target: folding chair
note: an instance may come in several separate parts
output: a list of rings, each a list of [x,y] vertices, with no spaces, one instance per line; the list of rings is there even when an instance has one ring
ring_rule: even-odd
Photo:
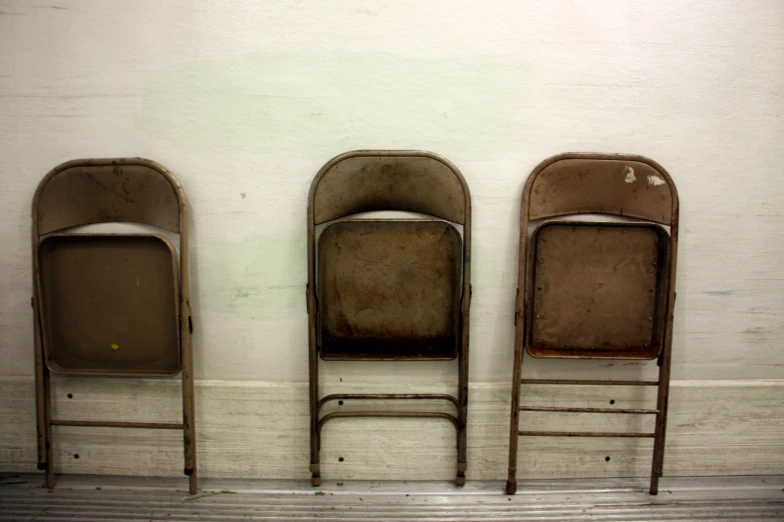
[[[38,468],[46,471],[46,487],[54,488],[53,426],[71,426],[183,430],[185,473],[189,478],[190,493],[197,491],[193,365],[188,269],[188,216],[185,195],[174,177],[163,167],[147,159],[80,159],[56,166],[39,184],[32,203],[32,239],[34,282],[34,311]],[[79,376],[154,377],[174,376],[182,372],[183,423],[65,420],[52,418],[50,374]],[[72,229],[86,224],[128,222],[150,225],[179,235],[179,258],[173,245],[165,237],[153,234],[81,233]]]
[[[324,424],[332,419],[352,417],[398,417],[441,418],[451,421],[457,430],[457,485],[465,484],[471,230],[469,187],[456,167],[433,153],[412,151],[354,151],[333,158],[318,172],[310,188],[308,211],[308,285],[311,446],[312,485],[320,485],[320,442]],[[319,356],[323,361],[446,360],[459,359],[457,398],[444,394],[336,394],[319,397]],[[321,414],[322,407],[329,402],[349,400],[431,400],[451,402],[457,413],[393,411],[358,411]],[[427,219],[358,219],[355,214],[383,210],[398,210],[426,214]],[[462,237],[454,224],[462,226]],[[322,230],[317,238],[317,226]]]
[[[522,197],[515,349],[513,376],[507,494],[515,494],[519,437],[649,437],[654,439],[650,494],[656,494],[663,464],[670,371],[678,225],[678,195],[668,172],[655,162],[642,156],[601,154],[561,154],[539,164],[527,180]],[[520,385],[656,386],[658,390],[656,409],[539,407],[520,405]],[[522,379],[524,351],[533,357],[554,358],[633,359],[658,361],[657,381]],[[655,428],[652,433],[542,431],[520,430],[519,411],[655,415]],[[593,220],[588,214],[607,214],[626,218],[610,222]]]

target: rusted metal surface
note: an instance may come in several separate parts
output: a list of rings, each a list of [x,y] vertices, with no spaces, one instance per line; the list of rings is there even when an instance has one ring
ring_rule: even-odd
[[[40,189],[38,195],[38,210],[37,214],[39,233],[43,235],[66,228],[100,222],[132,222],[152,225],[177,233],[180,228],[180,216],[176,188],[157,171],[143,164],[123,163],[107,164],[101,160],[80,160],[66,165]]]
[[[521,379],[519,383],[524,384],[558,385],[595,385],[606,386],[610,385],[623,386],[659,386],[659,381],[637,381],[615,380],[584,380],[562,379]]]
[[[654,441],[650,494],[656,494],[662,473],[669,388],[679,215],[677,191],[668,173],[651,159],[633,155],[570,153],[549,158],[536,167],[526,182],[522,200],[518,270],[518,294],[515,313],[516,329],[511,412],[507,494],[514,494],[517,489],[516,472],[519,436],[614,437],[653,437]],[[547,408],[520,405],[520,384],[539,385],[657,386],[657,405],[655,409],[622,411],[605,408]],[[540,357],[604,358],[617,359],[657,359],[659,374],[657,381],[576,380],[570,379],[522,379],[525,352]],[[559,432],[519,430],[520,411],[551,411],[555,412],[653,414],[656,418],[654,433]],[[644,221],[607,223],[591,221],[584,214],[597,213],[636,218]],[[545,222],[529,235],[530,222],[557,216],[572,216],[577,220]]]
[[[184,473],[189,476],[189,488],[194,494],[197,490],[194,388],[193,384],[188,253],[188,208],[182,188],[165,168],[149,160],[132,158],[77,160],[62,164],[51,171],[40,183],[33,200],[32,217],[34,292],[33,296],[39,469],[46,471],[46,486],[54,488],[53,443],[52,426],[77,426],[184,430]],[[144,376],[172,376],[181,373],[183,392],[183,423],[137,423],[106,421],[53,420],[51,413],[50,373],[87,376],[139,377]],[[81,225],[110,222],[133,222],[159,227],[179,234],[179,260],[173,246],[161,236],[150,234],[69,234],[66,229]]]
[[[433,153],[413,151],[355,151],[333,158],[318,173],[311,186],[308,208],[308,286],[311,443],[312,485],[321,484],[319,458],[321,427],[329,419],[360,417],[398,417],[443,418],[450,420],[457,429],[457,485],[465,484],[468,374],[468,337],[469,325],[471,226],[470,195],[464,179],[455,166]],[[338,394],[318,398],[318,360],[447,360],[458,358],[458,397],[440,394]],[[321,407],[328,402],[341,399],[392,400],[445,400],[457,406],[456,415],[434,412],[391,412],[375,411],[331,413],[321,417]],[[425,214],[431,218],[404,220],[373,220],[350,218],[353,214],[381,210],[401,210]],[[329,222],[322,233],[317,244],[315,226]],[[453,224],[463,225],[462,239]]]
[[[50,424],[57,426],[70,426],[93,427],[131,428],[144,429],[169,429],[182,430],[184,425],[180,423],[152,423],[130,422],[93,421],[61,420],[52,420]]]
[[[334,394],[323,397],[319,402],[319,408],[328,402],[344,400],[366,400],[370,399],[391,400],[406,400],[410,399],[419,400],[444,400],[453,403],[458,410],[460,406],[459,403],[453,396],[445,394]]]
[[[523,406],[518,409],[521,411],[549,412],[580,413],[597,413],[620,414],[657,414],[659,410],[651,409],[643,409],[599,408],[584,408],[562,407]]]
[[[318,267],[319,345],[322,359],[334,360],[381,360],[454,359],[457,355],[462,246],[459,234],[450,223],[443,221],[404,220],[398,221],[353,220],[339,222],[329,225],[320,236],[318,248],[319,263]]]
[[[468,202],[465,196],[465,183],[456,176],[453,167],[433,156],[404,154],[399,156],[362,154],[353,156],[341,156],[339,161],[333,161],[322,169],[318,185],[313,188],[312,200],[313,220],[317,225],[340,217],[368,211],[385,210],[400,210],[417,212],[441,218],[460,224],[465,224]]]
[[[540,165],[528,190],[527,212],[531,221],[553,217],[574,214],[601,213],[642,219],[666,225],[672,224],[673,199],[677,200],[677,196],[668,180],[657,166],[651,164],[644,158],[635,159],[631,156],[612,158],[602,155],[576,155]]]
[[[666,232],[659,225],[614,223],[595,224],[549,221],[536,228],[531,240],[535,262],[529,265],[530,325],[526,348],[534,357],[563,357],[629,359],[654,359],[660,354],[664,307],[667,297],[662,268],[666,268],[667,241]]]
[[[352,412],[337,412],[324,415],[319,421],[319,428],[320,432],[324,424],[329,420],[337,418],[365,417],[390,418],[440,418],[449,420],[458,431],[460,428],[458,418],[450,414],[439,412],[391,412],[369,411],[354,411]]]
[[[180,370],[180,352],[178,339],[176,254],[166,238],[150,235],[105,235],[66,234],[46,237],[41,243],[39,250],[44,316],[42,322],[47,366],[51,372],[72,375],[87,374],[119,376],[133,375],[144,376],[176,375]]]
[[[576,437],[599,438],[652,438],[656,436],[656,433],[633,432],[579,432],[557,431],[518,431],[518,436],[530,436],[553,437]]]

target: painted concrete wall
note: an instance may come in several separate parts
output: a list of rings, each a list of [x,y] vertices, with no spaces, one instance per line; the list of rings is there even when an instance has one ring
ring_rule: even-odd
[[[784,4],[777,1],[676,0],[651,2],[613,1],[350,1],[106,0],[0,0],[0,377],[29,378],[33,372],[30,247],[30,201],[38,181],[53,166],[73,158],[139,156],[157,160],[175,173],[192,202],[192,272],[197,376],[202,380],[300,383],[307,380],[305,215],[308,186],[319,167],[334,155],[357,148],[426,149],[446,156],[463,171],[473,194],[474,223],[471,382],[508,384],[511,374],[519,201],[526,176],[541,159],[563,151],[631,152],[649,156],[668,168],[680,191],[682,209],[673,370],[674,380],[784,380],[784,240],[784,182],[779,161],[784,129]],[[324,382],[393,381],[450,382],[455,364],[333,364],[324,366]],[[635,364],[611,365],[552,361],[530,365],[531,374],[553,369],[565,376],[640,376],[648,371]]]

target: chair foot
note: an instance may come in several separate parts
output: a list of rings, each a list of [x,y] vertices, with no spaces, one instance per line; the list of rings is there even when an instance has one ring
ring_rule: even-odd
[[[516,494],[517,490],[517,482],[515,478],[511,478],[507,480],[506,489],[506,494],[508,495],[512,495]]]
[[[312,474],[311,482],[313,487],[317,487],[321,485],[321,479],[319,474],[315,473]]]
[[[658,493],[658,487],[659,477],[654,475],[651,479],[650,487],[649,492],[650,495],[657,495]]]
[[[457,486],[464,486],[466,482],[466,478],[465,475],[458,474],[456,478],[455,482]]]

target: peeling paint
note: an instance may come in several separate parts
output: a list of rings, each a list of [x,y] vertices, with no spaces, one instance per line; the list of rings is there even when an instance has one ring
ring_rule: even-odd
[[[624,178],[625,183],[633,183],[637,179],[634,173],[634,168],[628,166],[624,168],[624,173],[626,174],[625,179]]]
[[[665,181],[661,178],[657,176],[653,175],[649,175],[648,177],[647,175],[648,185],[653,186],[657,186],[664,185]]]

